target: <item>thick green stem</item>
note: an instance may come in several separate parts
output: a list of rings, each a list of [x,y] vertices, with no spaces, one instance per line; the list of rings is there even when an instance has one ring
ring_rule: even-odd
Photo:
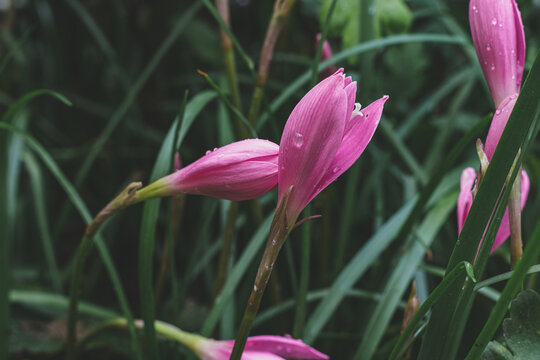
[[[68,311],[67,325],[66,356],[67,360],[75,359],[76,345],[77,339],[76,335],[77,309],[83,275],[84,265],[92,247],[93,243],[93,238],[103,223],[117,211],[126,207],[136,202],[136,190],[143,186],[139,183],[131,183],[113,200],[103,209],[99,213],[87,227],[84,235],[77,251],[74,266],[71,282],[70,295],[70,299]]]
[[[248,301],[235,341],[234,347],[231,355],[230,360],[240,360],[255,317],[258,311],[265,290],[271,275],[280,250],[286,239],[290,231],[289,224],[286,218],[285,211],[288,197],[287,193],[276,210],[269,234],[265,250],[256,275],[254,286]]]
[[[514,270],[523,253],[523,248],[521,228],[521,167],[513,185],[508,202],[508,211],[511,236],[510,240],[511,254],[511,261],[512,267]]]
[[[273,12],[265,37],[260,57],[256,81],[248,117],[250,124],[255,127],[257,122],[257,118],[259,114],[261,104],[264,94],[264,89],[268,78],[269,68],[277,39],[284,25],[290,9],[296,0],[275,0]]]
[[[83,270],[85,261],[89,254],[93,244],[93,238],[85,235],[82,240],[77,252],[75,262],[71,283],[70,292],[70,299],[68,311],[67,326],[66,353],[66,360],[72,360],[76,358],[76,352],[75,354],[77,338],[76,333],[77,313],[77,309],[83,275]]]

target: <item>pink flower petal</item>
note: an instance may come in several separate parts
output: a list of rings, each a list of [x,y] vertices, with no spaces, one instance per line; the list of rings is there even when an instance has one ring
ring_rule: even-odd
[[[353,165],[363,152],[370,141],[380,121],[384,105],[389,97],[385,96],[372,103],[361,111],[363,115],[354,116],[347,124],[342,142],[328,171],[321,181],[318,187],[319,191],[312,195],[316,195]]]
[[[514,0],[470,0],[469,18],[472,36],[477,54],[485,77],[488,83],[495,106],[497,108],[506,97],[519,91],[523,70],[525,54],[525,44],[523,28],[519,11]]]
[[[280,145],[278,179],[280,202],[288,187],[294,186],[289,199],[288,214],[289,219],[296,218],[301,211],[313,197],[321,178],[325,175],[341,143],[347,119],[348,107],[348,97],[344,87],[345,80],[341,69],[333,75],[320,82],[303,97],[293,110],[285,126]]]
[[[484,151],[489,160],[491,160],[497,146],[499,140],[502,134],[510,116],[514,106],[517,100],[518,94],[512,94],[503,100],[497,109],[492,120],[484,148]]]
[[[464,170],[461,175],[460,186],[460,193],[458,198],[457,209],[458,235],[462,229],[467,216],[470,210],[473,200],[472,192],[471,191],[476,179],[476,173],[473,168],[469,167]]]
[[[162,183],[168,195],[179,193],[197,194],[238,201],[255,198],[269,191],[277,185],[277,168],[279,146],[269,141],[256,139],[249,139],[230,144],[213,151],[209,151],[206,155],[188,166],[158,181]]]
[[[332,57],[332,52],[331,47],[328,41],[329,40],[325,40],[323,44],[321,55],[321,62],[326,60]],[[334,65],[329,65],[328,67],[321,71],[320,76],[323,79],[328,77],[332,75],[336,70],[336,66]],[[316,41],[315,46],[317,50],[321,39],[321,35],[319,32],[316,36]]]
[[[509,238],[510,234],[510,226],[509,221],[508,208],[506,208],[505,212],[495,239],[491,252],[492,253],[505,241]],[[530,181],[528,176],[526,172],[522,170],[521,187],[521,209],[523,210],[525,204],[527,199],[530,186]]]
[[[295,339],[288,337],[265,335],[261,336],[255,336],[248,338],[245,349],[249,351],[267,351],[286,358],[303,359],[328,359],[328,356],[303,343],[301,340]]]

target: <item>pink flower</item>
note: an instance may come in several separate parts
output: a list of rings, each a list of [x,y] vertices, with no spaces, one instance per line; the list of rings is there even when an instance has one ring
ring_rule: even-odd
[[[467,168],[462,172],[461,179],[461,187],[458,199],[457,211],[458,225],[458,233],[460,233],[465,222],[465,220],[470,210],[473,200],[473,196],[471,191],[476,179],[476,174],[474,168]],[[510,235],[510,229],[508,209],[506,209],[498,231],[491,251],[492,252],[502,244]],[[521,179],[521,208],[523,209],[527,198],[530,186],[530,181],[526,172],[522,170]]]
[[[289,222],[294,222],[302,210],[314,197],[350,167],[360,156],[371,139],[378,125],[387,96],[378,99],[360,112],[360,105],[355,100],[357,84],[343,74],[343,69],[339,69],[336,73],[320,82],[303,97],[293,110],[286,124],[282,135],[279,152],[278,188],[280,202],[289,187],[293,186],[287,206],[287,218]]]
[[[490,90],[495,106],[498,107],[505,98],[519,91],[522,79],[525,56],[525,38],[520,14],[515,0],[471,0],[469,8],[469,18],[472,36],[477,54]]]
[[[322,47],[321,60],[320,58],[321,62],[322,62],[331,58],[333,54],[332,53],[331,47],[328,41],[329,40],[325,40]],[[336,66],[334,65],[329,65],[329,66],[322,71],[321,70],[320,77],[323,79],[327,77],[332,75],[336,70]],[[316,48],[317,50],[321,39],[321,35],[319,32],[316,36]]]
[[[283,360],[287,358],[302,359],[329,359],[329,357],[305,344],[300,340],[293,339],[289,337],[273,336],[254,336],[248,338],[241,360]],[[228,360],[233,349],[234,341],[219,341],[207,339],[199,341],[193,348],[194,350],[202,360]]]
[[[509,96],[504,99],[498,107],[495,113],[490,126],[486,140],[484,151],[489,160],[491,160],[497,146],[499,140],[502,134],[510,116],[514,106],[518,97],[517,93]]]
[[[182,193],[203,195],[237,201],[255,198],[271,190],[277,185],[278,171],[278,145],[266,140],[249,139],[229,144],[220,148],[209,151],[204,156],[193,163],[153,183],[137,192],[138,201],[149,198],[173,195]]]

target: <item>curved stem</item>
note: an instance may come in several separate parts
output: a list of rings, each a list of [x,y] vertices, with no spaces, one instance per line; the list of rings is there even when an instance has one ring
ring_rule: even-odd
[[[255,87],[253,94],[248,117],[250,124],[255,127],[264,93],[264,89],[267,81],[270,63],[273,55],[275,45],[278,37],[285,23],[285,21],[295,0],[275,0],[273,12],[265,37],[261,52]]]
[[[258,311],[265,290],[269,280],[280,250],[286,239],[290,231],[289,224],[286,217],[286,208],[288,200],[289,189],[287,194],[285,195],[275,212],[265,250],[256,275],[255,282],[244,313],[235,341],[230,360],[240,360],[254,319]]]

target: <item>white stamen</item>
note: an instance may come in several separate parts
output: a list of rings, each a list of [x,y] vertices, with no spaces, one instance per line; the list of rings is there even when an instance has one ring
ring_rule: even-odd
[[[362,106],[361,105],[360,103],[355,103],[354,105],[354,109],[352,113],[351,118],[357,116],[357,115],[364,116],[364,114],[360,111]]]

